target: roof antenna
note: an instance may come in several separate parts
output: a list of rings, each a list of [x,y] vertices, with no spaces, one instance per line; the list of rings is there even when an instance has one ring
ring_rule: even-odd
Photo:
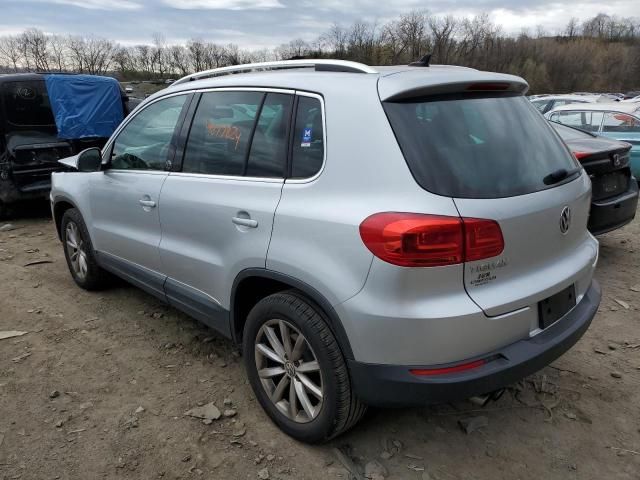
[[[420,60],[416,61],[410,63],[409,66],[418,67],[429,67],[430,65],[430,60],[433,54],[429,53],[420,58]]]

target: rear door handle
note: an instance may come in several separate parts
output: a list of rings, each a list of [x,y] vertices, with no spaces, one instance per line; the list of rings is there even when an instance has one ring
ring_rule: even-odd
[[[255,228],[258,226],[258,222],[255,220],[248,218],[232,217],[232,222],[237,225],[251,228]]]
[[[152,208],[156,206],[156,202],[152,200],[140,199],[139,202],[143,207],[147,207]]]

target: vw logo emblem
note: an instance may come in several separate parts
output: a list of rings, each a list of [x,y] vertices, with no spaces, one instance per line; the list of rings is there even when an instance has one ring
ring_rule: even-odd
[[[570,228],[571,222],[571,211],[569,207],[565,206],[561,212],[559,224],[561,233],[566,234]]]

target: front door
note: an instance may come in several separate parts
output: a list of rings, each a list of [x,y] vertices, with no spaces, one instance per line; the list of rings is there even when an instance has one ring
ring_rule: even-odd
[[[187,95],[179,95],[158,100],[142,110],[126,124],[106,150],[110,156],[107,170],[91,175],[90,187],[91,208],[93,220],[92,240],[101,262],[107,267],[154,293],[161,294],[164,280],[158,251],[161,235],[159,215],[161,189],[167,178],[166,164],[173,152],[174,133],[186,101]]]

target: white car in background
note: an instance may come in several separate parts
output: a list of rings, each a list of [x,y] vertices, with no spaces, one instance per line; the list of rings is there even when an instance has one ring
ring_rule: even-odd
[[[543,114],[544,114],[558,107],[565,105],[577,103],[596,103],[600,97],[600,95],[566,94],[560,94],[558,95],[545,95],[530,99],[533,105]]]

